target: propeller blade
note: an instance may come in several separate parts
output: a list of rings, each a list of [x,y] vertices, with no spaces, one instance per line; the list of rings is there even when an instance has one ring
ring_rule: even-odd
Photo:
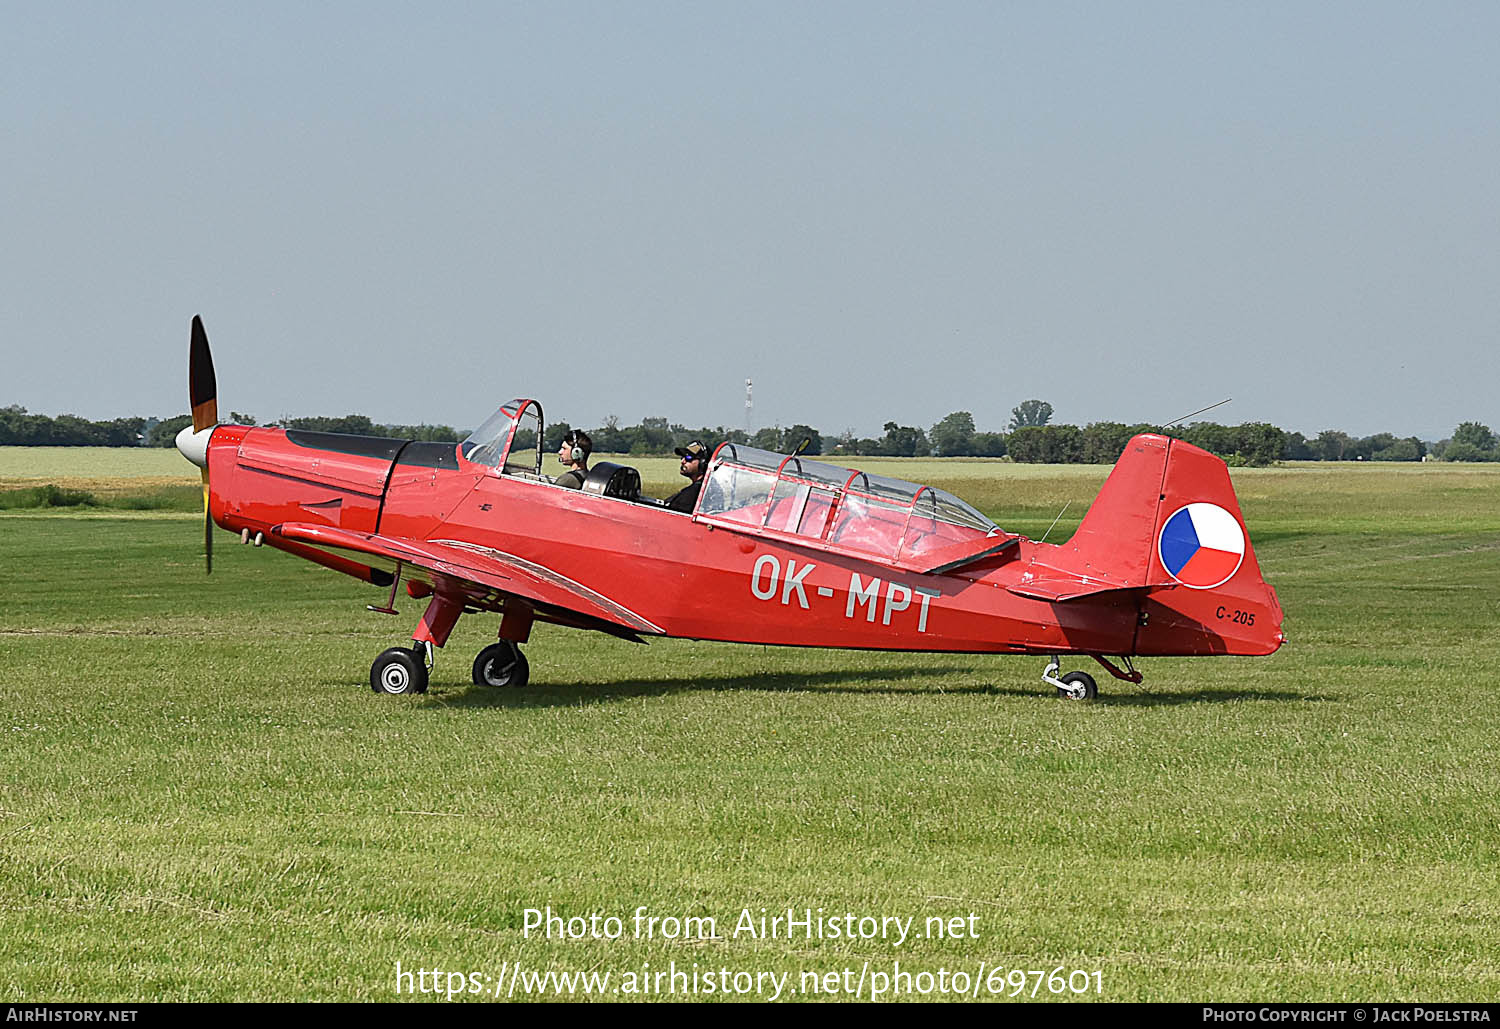
[[[209,509],[209,493],[208,472],[206,468],[201,470],[203,486],[204,510],[204,548],[206,568],[206,574],[212,574],[213,540],[213,524]]]
[[[207,335],[200,317],[195,315],[192,321],[189,372],[190,401],[195,433],[218,423],[216,379]]]
[[[193,420],[193,431],[197,433],[218,423],[216,378],[207,336],[200,316],[194,315],[191,326],[189,376],[190,401]],[[201,470],[204,507],[204,549],[206,574],[212,573],[213,525],[209,507],[209,480],[206,462]]]

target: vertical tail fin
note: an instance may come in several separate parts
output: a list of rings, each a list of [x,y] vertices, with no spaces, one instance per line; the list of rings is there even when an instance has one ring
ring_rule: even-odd
[[[1284,641],[1281,609],[1273,589],[1263,580],[1224,461],[1197,447],[1159,435],[1145,434],[1132,438],[1070,542],[1054,548],[1038,548],[1029,583],[1014,591],[1060,601],[1107,590],[1141,589],[1142,597],[1134,650],[1135,654],[1269,654]]]

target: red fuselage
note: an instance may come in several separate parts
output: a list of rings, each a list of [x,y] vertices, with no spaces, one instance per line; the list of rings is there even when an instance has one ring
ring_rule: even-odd
[[[1281,613],[1273,591],[1263,582],[1246,534],[1244,559],[1228,582],[1211,590],[1187,588],[1167,575],[1154,541],[1170,511],[1208,496],[1240,518],[1231,489],[1227,501],[1202,452],[1172,440],[1174,459],[1204,464],[1178,482],[1165,475],[1167,442],[1144,436],[1139,473],[1112,475],[1121,530],[1116,544],[1101,513],[1062,547],[1019,539],[1013,547],[942,574],[921,574],[839,548],[838,542],[740,525],[576,490],[470,463],[455,446],[222,425],[213,432],[208,451],[211,517],[226,530],[265,534],[265,542],[376,583],[396,564],[377,555],[314,546],[303,536],[282,535],[284,526],[322,526],[383,540],[442,545],[505,561],[597,596],[602,609],[620,612],[614,623],[638,634],[781,645],[955,652],[1129,655],[1270,653],[1281,643]],[[538,619],[577,625],[565,611],[463,576],[409,566],[404,570],[410,595],[442,594],[470,609],[507,612],[526,603]],[[1084,582],[1082,595],[1051,599],[1011,591],[1061,577]],[[1089,585],[1090,575],[1119,578],[1104,588]]]

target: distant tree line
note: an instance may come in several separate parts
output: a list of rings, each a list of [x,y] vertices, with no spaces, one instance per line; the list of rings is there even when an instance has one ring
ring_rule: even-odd
[[[28,413],[24,407],[13,405],[0,409],[0,445],[51,446],[139,446],[147,423],[145,418],[125,418],[97,422],[66,414],[55,417]]]
[[[1451,438],[1434,443],[1387,433],[1358,438],[1331,428],[1312,438],[1259,421],[1230,426],[1207,421],[1167,428],[1154,425],[1095,422],[1082,427],[1051,423],[1051,404],[1030,399],[1015,408],[1006,432],[979,432],[969,411],[953,412],[928,429],[885,422],[882,436],[862,438],[850,431],[831,437],[806,424],[762,428],[752,433],[722,426],[693,428],[658,417],[643,418],[639,425],[623,426],[611,415],[600,428],[588,428],[596,452],[643,456],[665,455],[695,438],[711,446],[726,441],[784,453],[837,456],[1005,457],[1024,463],[1114,463],[1131,437],[1142,432],[1160,432],[1196,444],[1235,465],[1263,466],[1278,461],[1419,461],[1429,457],[1449,461],[1500,461],[1500,438],[1486,425],[1472,421],[1459,424]],[[15,406],[0,408],[0,445],[57,446],[172,446],[178,431],[192,422],[188,414],[166,419],[125,418],[96,422],[70,415],[51,417]],[[364,415],[285,418],[275,423],[284,428],[433,441],[459,441],[468,433],[446,425],[377,424]],[[545,426],[544,449],[554,452],[573,425],[560,421]],[[229,420],[237,424],[256,425],[254,416],[231,411]],[[535,444],[532,436],[519,441],[524,447]]]
[[[1500,461],[1500,438],[1486,425],[1472,421],[1462,423],[1457,427],[1451,439],[1439,442],[1432,449],[1433,457],[1448,461],[1469,461],[1492,462]]]

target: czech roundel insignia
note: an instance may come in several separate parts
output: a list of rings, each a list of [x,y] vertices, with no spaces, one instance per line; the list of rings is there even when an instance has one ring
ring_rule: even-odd
[[[1225,509],[1212,503],[1200,502],[1183,506],[1167,520],[1159,536],[1158,545],[1161,562],[1171,576],[1182,585],[1197,589],[1212,589],[1228,581],[1239,568],[1245,552],[1245,538],[1238,521]]]

